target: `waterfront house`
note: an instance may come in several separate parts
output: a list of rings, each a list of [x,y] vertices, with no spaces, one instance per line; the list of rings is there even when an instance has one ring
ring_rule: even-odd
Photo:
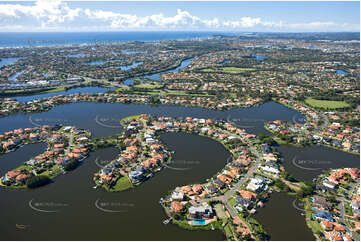
[[[250,181],[247,186],[246,189],[256,192],[258,192],[262,191],[263,188],[265,184],[264,183],[261,179],[253,178],[251,178]]]
[[[23,183],[31,176],[27,174],[18,174],[20,175],[16,176],[15,181],[18,182]]]
[[[235,198],[236,200],[236,206],[234,207],[238,208],[236,207],[244,208],[248,209],[252,203],[251,202],[251,201],[243,197],[237,195]],[[239,210],[241,209],[236,209]]]
[[[261,167],[263,170],[271,173],[278,174],[280,173],[279,169],[279,165],[271,161],[267,162],[266,162],[263,167]]]
[[[213,194],[217,192],[218,190],[216,186],[212,184],[208,184],[210,185],[207,185],[205,189],[206,189],[206,190],[209,194]]]
[[[313,202],[313,206],[318,207],[316,208],[320,208],[324,210],[331,210],[332,208],[332,204],[328,202],[327,202],[326,198],[322,197],[323,196],[313,195],[315,196],[311,197],[311,201]]]
[[[131,171],[129,174],[129,178],[131,179],[132,183],[136,183],[142,181],[144,179],[144,175],[142,171],[140,170],[134,170],[136,171]]]
[[[175,189],[171,195],[171,199],[174,200],[181,200],[179,201],[183,200],[184,196],[184,193],[180,191],[176,191]]]
[[[324,193],[329,192],[334,193],[337,191],[333,188],[332,188],[325,186],[321,184],[316,184],[316,190],[321,192]]]
[[[7,172],[5,175],[6,180],[15,180],[16,177],[21,174],[21,170],[17,169],[19,170],[15,170]]]
[[[197,194],[201,194],[203,191],[203,187],[202,186],[198,184],[199,185],[193,185],[192,187],[192,191]]]
[[[327,240],[332,241],[340,241],[344,240],[342,238],[342,234],[339,232],[333,230],[333,231],[328,232],[324,232],[324,235]]]
[[[328,180],[324,180],[322,184],[326,187],[333,189],[335,189],[337,186],[337,184]]]
[[[242,190],[238,193],[240,193],[240,196],[250,201],[255,201],[257,196],[257,194],[246,190]]]
[[[189,213],[189,214],[188,218],[192,220],[203,220],[213,218],[213,211],[211,207],[208,204],[204,203],[204,204],[197,206],[191,206],[188,211]]]
[[[214,182],[214,185],[218,187],[218,189],[220,189],[224,188],[226,184],[225,183],[218,179],[217,178]]]
[[[171,210],[176,213],[177,213],[183,210],[183,206],[181,202],[176,201],[172,201],[171,204]]]

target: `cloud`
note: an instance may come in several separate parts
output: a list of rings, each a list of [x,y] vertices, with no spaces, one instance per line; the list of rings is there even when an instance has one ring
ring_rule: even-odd
[[[295,23],[288,23],[281,21],[277,22],[267,21],[259,17],[253,18],[254,17],[245,16],[237,20],[221,20],[217,18],[209,19],[202,19],[182,9],[178,9],[176,14],[172,16],[166,16],[162,13],[145,16],[140,16],[124,13],[84,8],[71,8],[67,3],[60,0],[39,0],[33,4],[0,4],[0,31],[35,31],[58,30],[83,31],[102,30],[206,30],[219,30],[248,31],[252,30],[275,31],[295,31],[299,30],[308,31],[333,31],[348,30],[359,31],[360,26],[356,24],[325,22]]]
[[[357,24],[337,23],[330,21],[328,22],[315,22],[303,23],[289,24],[288,26],[291,28],[304,30],[325,29],[329,29],[327,30],[333,29],[347,31],[360,31],[360,26]]]

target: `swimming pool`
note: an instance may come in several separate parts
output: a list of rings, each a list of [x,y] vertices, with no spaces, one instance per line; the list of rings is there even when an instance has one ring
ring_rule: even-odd
[[[205,220],[196,220],[192,221],[192,224],[195,225],[205,225]]]

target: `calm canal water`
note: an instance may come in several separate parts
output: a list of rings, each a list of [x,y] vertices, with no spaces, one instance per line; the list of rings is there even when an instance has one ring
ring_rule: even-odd
[[[171,224],[165,225],[162,222],[166,217],[162,208],[159,204],[159,199],[174,187],[190,183],[204,181],[224,166],[229,153],[221,144],[208,138],[181,133],[171,133],[162,135],[162,139],[174,152],[174,163],[182,164],[188,161],[192,164],[191,169],[179,170],[168,168],[160,172],[154,177],[135,189],[118,193],[109,193],[99,189],[93,189],[94,184],[92,180],[93,174],[100,169],[95,162],[96,158],[103,160],[110,160],[116,157],[118,150],[114,148],[109,148],[91,153],[82,166],[67,174],[59,177],[51,184],[42,188],[30,191],[17,191],[0,189],[0,205],[2,218],[0,224],[0,233],[5,240],[224,240],[223,234],[219,231],[188,231]],[[17,229],[16,224],[25,225],[25,229]],[[39,209],[53,212],[41,212],[31,208]]]
[[[26,161],[35,156],[45,151],[47,146],[45,143],[38,143],[36,144],[28,144],[21,147],[12,152],[7,153],[0,156],[0,176],[4,175],[6,172],[21,165]]]
[[[154,74],[141,76],[141,78],[147,78],[152,79],[158,81],[162,81],[160,75],[164,73],[175,72],[179,72],[177,71],[181,70],[190,64],[193,58],[188,58],[190,59],[183,60],[179,66],[173,69],[167,71],[156,73]],[[126,85],[133,85],[133,79],[127,79],[129,80],[125,80],[124,83]]]
[[[73,125],[91,130],[93,137],[103,137],[112,135],[120,130],[119,123],[122,118],[132,115],[145,113],[160,116],[182,117],[191,116],[191,117],[221,119],[232,121],[249,132],[257,134],[260,132],[266,132],[263,127],[265,122],[278,119],[287,120],[291,120],[295,117],[303,118],[300,113],[274,102],[270,102],[257,107],[232,109],[227,111],[210,110],[198,107],[166,106],[152,106],[141,104],[100,103],[92,103],[77,103],[58,106],[48,112],[39,113],[19,114],[9,116],[4,118],[0,118],[0,133],[12,130],[18,128],[32,127],[36,124],[44,125],[47,124],[52,125],[59,123],[66,125]]]
[[[91,93],[89,94],[98,93],[104,93],[108,91],[113,89],[114,88],[94,87],[79,87],[77,88],[73,88],[66,91],[54,92],[47,93],[35,95],[19,96],[11,97],[14,99],[15,99],[20,102],[25,102],[43,98],[46,98],[59,95],[66,95],[78,93]]]
[[[221,231],[187,231],[171,224],[163,225],[164,213],[158,202],[168,191],[182,185],[203,182],[223,167],[230,153],[220,143],[208,138],[182,133],[168,133],[160,136],[169,149],[175,151],[173,163],[144,184],[132,190],[116,193],[109,193],[102,190],[93,190],[92,175],[100,169],[95,162],[96,158],[103,160],[110,160],[116,157],[119,151],[113,147],[91,153],[82,166],[66,175],[62,175],[56,179],[54,183],[39,189],[30,191],[19,191],[0,189],[0,204],[2,219],[0,223],[0,233],[5,240],[193,240],[225,240]],[[302,118],[302,115],[275,102],[269,102],[258,107],[235,109],[227,111],[220,111],[178,106],[153,106],[137,104],[78,103],[59,106],[45,113],[29,114],[19,114],[0,119],[0,133],[18,128],[32,127],[36,124],[53,124],[60,123],[89,129],[95,137],[106,137],[120,132],[119,122],[122,117],[144,113],[160,116],[184,117],[189,116],[201,118],[227,119],[253,133],[265,132],[263,128],[264,122],[277,119],[290,120]],[[279,194],[273,194],[265,209],[261,210],[257,216],[261,216],[260,221],[273,240],[279,239],[277,232],[285,229],[283,223],[291,224],[295,221],[294,216],[298,216],[298,211],[289,209],[283,210],[285,206],[292,206],[292,196],[288,200],[283,198],[281,209],[273,209],[274,196]],[[23,146],[21,151],[8,154],[15,156],[14,166],[10,166],[6,156],[0,156],[0,169],[7,170],[42,152],[44,147]],[[298,237],[288,232],[281,235],[288,240],[296,239],[306,240],[314,238]],[[309,234],[309,228],[302,226],[298,226],[299,233]],[[345,160],[348,154],[338,151],[333,151],[339,155],[339,160]],[[275,222],[274,218],[280,216],[285,210],[289,216]],[[29,205],[39,209],[57,211],[52,213],[40,212],[32,209]],[[308,151],[313,158],[321,147],[315,147],[316,150]],[[280,150],[285,158],[288,148],[281,146]],[[103,209],[119,211],[117,212],[105,212],[96,207],[95,203]],[[24,230],[16,229],[16,224],[26,225]],[[304,149],[291,150],[290,155]],[[272,221],[272,228],[267,224],[268,219]]]
[[[351,154],[326,147],[322,146],[311,146],[303,148],[298,148],[293,146],[287,145],[282,145],[277,148],[284,158],[283,164],[285,168],[292,176],[298,180],[303,181],[311,181],[319,175],[325,171],[331,168],[343,168],[341,167],[360,168],[360,156]]]
[[[315,239],[311,231],[307,226],[304,215],[303,217],[300,211],[296,210],[293,206],[294,197],[288,195],[284,193],[278,193],[274,192],[271,196],[270,200],[266,203],[264,208],[258,209],[258,213],[254,216],[257,221],[262,224],[263,228],[270,237],[270,240],[283,241],[310,241]]]

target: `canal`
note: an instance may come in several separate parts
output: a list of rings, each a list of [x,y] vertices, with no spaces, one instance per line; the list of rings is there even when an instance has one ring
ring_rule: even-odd
[[[282,145],[278,147],[278,151],[282,154],[284,160],[283,163],[285,170],[295,178],[300,181],[311,181],[325,171],[329,169],[333,169],[345,167],[356,168],[360,168],[360,156],[340,151],[330,148],[323,146],[310,146],[303,148],[299,148],[294,146],[288,145]]]
[[[93,174],[100,169],[99,165],[116,158],[119,151],[113,147],[91,153],[81,167],[65,175],[58,176],[53,183],[39,189],[29,191],[0,189],[0,204],[2,219],[0,223],[0,233],[5,240],[173,240],[225,240],[221,231],[187,231],[171,224],[165,225],[162,222],[166,217],[158,201],[170,190],[185,184],[204,182],[222,168],[230,154],[221,144],[209,138],[183,133],[165,133],[160,138],[174,153],[172,163],[164,170],[158,173],[151,179],[135,189],[118,193],[109,193],[99,189],[93,189],[94,184],[92,180]],[[100,103],[77,103],[58,106],[48,112],[32,114],[17,114],[0,119],[0,133],[19,128],[33,127],[39,125],[62,123],[88,129],[92,132],[92,137],[106,137],[120,132],[119,120],[127,116],[144,113],[158,116],[211,118],[229,120],[253,133],[265,132],[263,126],[265,122],[276,119],[291,120],[304,117],[297,112],[274,102],[269,102],[256,107],[235,109],[226,111],[211,110],[195,107],[165,106],[152,106],[140,104]],[[271,236],[271,240],[313,240],[309,235],[310,231],[305,225],[304,219],[292,205],[293,198],[286,195],[272,194],[271,198],[264,209],[260,209],[257,218]],[[344,162],[350,155],[343,152],[315,146],[303,149],[285,146],[278,147],[285,160],[286,169],[297,178],[298,170],[293,173],[287,165],[294,156],[300,159],[311,159],[301,154],[313,157],[323,157],[329,153],[334,160]],[[44,150],[44,146],[25,145],[17,151],[0,157],[0,172],[13,168]],[[294,233],[287,230],[284,224],[293,225],[299,230]],[[25,225],[25,229],[19,229],[16,225]],[[8,160],[7,155],[16,157]]]
[[[217,231],[188,231],[171,224],[165,225],[161,222],[166,218],[158,200],[174,187],[196,182],[203,182],[224,166],[229,153],[221,144],[208,138],[180,133],[171,133],[162,135],[162,139],[169,148],[175,151],[174,164],[195,164],[188,169],[182,170],[167,168],[139,187],[132,190],[116,193],[105,192],[101,189],[93,189],[94,184],[92,180],[93,174],[100,169],[99,165],[105,164],[107,160],[115,159],[119,151],[113,147],[94,152],[85,160],[82,166],[67,174],[56,178],[55,182],[39,189],[26,191],[0,189],[0,203],[2,219],[0,223],[0,232],[2,239],[9,240],[224,240],[223,232]],[[25,225],[25,229],[18,229],[17,225]],[[22,160],[28,158],[23,156]]]
[[[258,209],[257,213],[254,217],[263,227],[266,232],[270,237],[270,240],[277,241],[310,241],[315,240],[311,230],[307,226],[304,215],[303,217],[300,211],[296,210],[293,206],[293,202],[295,198],[284,193],[280,193],[274,192],[271,196],[270,200],[266,204],[265,202],[265,207]]]
[[[104,93],[108,91],[113,89],[114,88],[96,87],[92,86],[94,87],[84,87],[70,88],[72,89],[56,92],[52,92],[35,95],[31,95],[15,96],[11,98],[15,99],[20,102],[26,102],[38,99],[46,98],[59,95],[66,95],[78,93],[87,93],[91,94],[96,93]]]
[[[153,106],[141,104],[102,103],[96,103],[86,102],[84,103],[77,103],[62,105],[56,107],[47,112],[9,115],[11,116],[0,118],[0,133],[20,128],[32,127],[36,125],[56,125],[54,124],[73,125],[90,130],[94,137],[104,137],[112,135],[120,130],[119,122],[123,118],[132,115],[144,113],[159,116],[181,117],[192,116],[190,117],[220,119],[227,120],[234,123],[248,132],[257,134],[261,132],[266,132],[264,129],[264,123],[273,120],[279,119],[291,121],[296,117],[303,117],[300,113],[274,102],[269,102],[256,107],[244,108],[240,108],[224,111],[214,110],[210,110],[198,107],[170,106],[160,105],[162,106]]]

